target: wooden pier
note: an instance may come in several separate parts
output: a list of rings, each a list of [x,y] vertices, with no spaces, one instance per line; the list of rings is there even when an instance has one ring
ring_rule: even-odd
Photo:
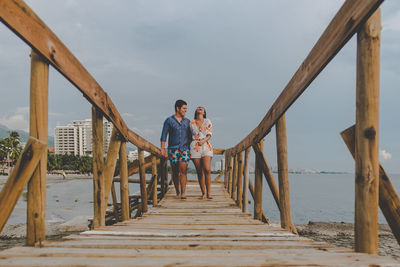
[[[283,229],[277,224],[265,224],[252,218],[250,214],[241,212],[220,182],[212,184],[213,200],[199,200],[201,193],[197,183],[188,183],[187,200],[176,199],[172,188],[161,202],[142,217],[89,231],[65,237],[60,241],[45,241],[42,248],[26,247],[18,247],[9,249],[0,253],[0,266],[266,266],[279,265],[302,266],[395,266],[400,264],[391,258],[354,252],[346,248],[337,248],[329,244],[302,238]]]
[[[214,149],[214,155],[224,155],[226,164],[217,180],[223,176],[223,183],[213,183],[214,200],[201,200],[198,184],[189,184],[186,200],[175,199],[172,190],[168,191],[169,179],[168,160],[158,147],[131,130],[125,122],[108,94],[66,46],[23,0],[0,0],[0,21],[27,44],[31,49],[30,118],[30,138],[0,194],[0,231],[3,229],[23,190],[28,186],[26,247],[13,248],[0,253],[0,266],[165,266],[267,266],[271,265],[400,266],[393,259],[373,255],[378,253],[378,207],[382,211],[395,237],[400,245],[400,199],[379,161],[379,106],[381,13],[379,8],[384,0],[346,0],[288,83],[258,125],[234,147]],[[355,250],[359,253],[298,237],[291,215],[288,169],[288,155],[286,125],[286,112],[353,36],[357,36],[357,76],[354,126],[342,132],[342,136],[355,160]],[[48,116],[49,67],[55,69],[78,89],[88,101],[92,110],[93,180],[93,218],[90,231],[67,237],[60,241],[46,241],[45,231],[46,205],[46,176]],[[264,177],[280,212],[280,224],[270,224],[262,205]],[[263,149],[263,141],[271,132],[275,126],[278,175],[276,182]],[[103,152],[103,134],[102,125],[105,118],[114,126],[108,150]],[[126,157],[126,146],[128,142],[139,148],[139,159],[128,164]],[[254,180],[250,180],[249,165],[251,148],[255,155],[255,169]],[[140,194],[129,195],[129,182],[140,182]],[[247,213],[250,199],[254,207],[252,216]],[[114,184],[120,182],[119,203]],[[224,108],[229,108],[229,98],[221,102]],[[146,170],[151,170],[152,178],[146,181]],[[107,211],[108,199],[112,200],[112,211]],[[144,150],[152,155],[144,159]],[[127,178],[138,173],[139,178]],[[104,226],[111,222],[119,222],[111,226]],[[119,156],[119,171],[116,171]]]

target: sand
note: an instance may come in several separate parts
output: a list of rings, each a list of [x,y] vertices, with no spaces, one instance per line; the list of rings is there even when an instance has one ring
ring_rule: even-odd
[[[298,231],[300,236],[306,237],[314,240],[319,241],[330,243],[336,246],[349,248],[354,249],[354,226],[352,223],[334,222],[310,222],[305,225],[295,225]],[[391,256],[397,260],[400,260],[400,246],[391,231],[388,225],[379,225],[379,255],[387,255]]]

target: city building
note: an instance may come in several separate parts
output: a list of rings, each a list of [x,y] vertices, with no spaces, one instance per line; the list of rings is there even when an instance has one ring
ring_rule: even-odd
[[[87,119],[83,120],[78,120],[74,121],[66,126],[57,126],[55,129],[55,135],[54,139],[55,145],[55,154],[71,154],[83,156],[86,155],[92,155],[92,123],[91,119]],[[112,122],[104,121],[103,124],[103,150],[106,155],[108,148],[111,137],[113,126]]]
[[[128,156],[128,161],[132,162],[138,159],[138,150],[133,150],[135,151],[129,151]],[[145,158],[151,154],[152,153],[150,153],[146,151],[144,151],[144,156]]]

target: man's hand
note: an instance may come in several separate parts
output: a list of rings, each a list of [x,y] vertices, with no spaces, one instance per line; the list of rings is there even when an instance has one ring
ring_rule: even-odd
[[[160,150],[161,154],[163,157],[167,157],[167,153],[165,149],[166,148],[161,148]]]

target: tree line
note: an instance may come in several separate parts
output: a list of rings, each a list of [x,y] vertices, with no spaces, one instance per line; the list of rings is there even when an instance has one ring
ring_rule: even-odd
[[[93,167],[93,162],[92,157],[88,156],[81,156],[68,154],[62,155],[57,155],[53,154],[48,151],[47,169],[48,171],[63,170],[70,170],[77,171],[81,173],[92,173]],[[0,160],[3,171],[5,167],[13,167],[18,159],[23,149],[21,142],[19,133],[16,131],[10,131],[8,137],[4,138],[0,138]]]

